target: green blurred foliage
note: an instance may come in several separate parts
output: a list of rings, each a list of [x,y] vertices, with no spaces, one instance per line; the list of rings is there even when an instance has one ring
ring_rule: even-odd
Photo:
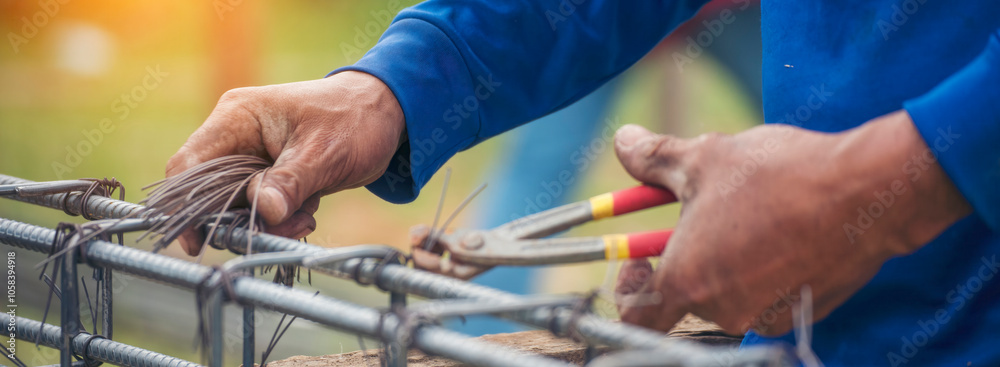
[[[352,62],[373,45],[399,7],[415,1],[293,1],[259,2],[227,0],[202,1],[128,2],[107,0],[61,4],[53,15],[39,16],[48,1],[0,1],[0,34],[8,35],[0,48],[0,173],[38,181],[87,177],[115,177],[126,184],[130,202],[143,198],[140,188],[163,177],[165,162],[208,115],[222,91],[235,87],[290,82],[323,77],[329,71]],[[704,57],[677,74],[667,52],[649,56],[626,75],[625,89],[611,117],[620,124],[637,123],[658,130],[688,136],[711,130],[737,132],[757,122],[752,109],[713,62]],[[325,247],[375,242],[405,247],[409,225],[431,222],[443,175],[437,175],[417,202],[402,206],[384,203],[362,189],[326,197],[317,217],[320,227],[308,239]],[[199,360],[191,345],[194,334],[194,299],[190,292],[133,278],[117,297],[115,339],[186,359]],[[321,355],[358,349],[355,337],[300,320],[285,336],[272,358],[301,354]],[[448,164],[455,170],[444,208],[449,211],[482,180],[504,145],[502,136],[462,153]],[[583,291],[602,285],[608,269],[604,262],[552,268],[541,281],[552,292]],[[570,235],[589,235],[667,227],[675,222],[679,208],[672,206],[588,226]],[[602,151],[581,192],[588,196],[634,184],[617,164],[610,148]],[[42,257],[19,251],[21,294],[27,302],[20,315],[40,320],[44,292],[31,265]],[[345,281],[315,278],[313,287],[327,295],[374,307],[388,301],[384,294]],[[0,200],[1,217],[52,227],[68,218],[61,212]],[[18,354],[30,364],[57,362],[57,353],[21,342]],[[279,315],[259,311],[258,351],[263,349]],[[239,333],[238,311],[229,309],[227,331]],[[204,262],[221,263],[231,255],[211,252]],[[227,350],[227,360],[234,364],[239,355],[238,343]],[[164,253],[187,259],[174,245]],[[151,70],[161,70],[159,80],[147,78]],[[665,99],[670,99],[675,110],[664,112]],[[10,34],[24,36],[25,42],[11,42]],[[59,323],[57,311],[49,316],[49,323]],[[472,205],[470,210],[489,210]]]

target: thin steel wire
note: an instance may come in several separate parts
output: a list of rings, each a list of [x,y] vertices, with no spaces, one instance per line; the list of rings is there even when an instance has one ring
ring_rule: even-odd
[[[218,225],[222,214],[233,207],[238,197],[244,197],[248,186],[253,179],[260,177],[259,186],[271,163],[262,158],[248,155],[233,155],[218,158],[201,163],[177,175],[158,181],[143,188],[144,190],[152,188],[147,198],[139,202],[147,207],[143,215],[153,217],[170,215],[169,219],[161,222],[147,231],[141,238],[150,235],[159,237],[156,241],[154,252],[168,245],[183,233],[201,224],[205,215],[212,213],[220,214],[209,231],[208,238]],[[256,228],[255,218],[256,196],[252,200],[249,225],[252,231]]]
[[[432,240],[433,235],[436,230],[442,212],[443,206],[446,196],[451,174],[451,169],[449,166],[446,170],[441,192],[431,229],[430,236],[427,237],[421,247],[426,251],[430,251],[433,243]]]

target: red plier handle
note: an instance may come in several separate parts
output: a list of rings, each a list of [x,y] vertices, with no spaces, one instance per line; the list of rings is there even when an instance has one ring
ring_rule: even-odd
[[[603,194],[592,197],[588,200],[591,206],[592,216],[592,220],[596,220],[629,213],[670,203],[678,201],[676,196],[668,190],[652,186],[644,185],[634,187],[630,188]]]
[[[500,226],[490,231],[497,236],[509,239],[530,239],[541,238],[564,231],[575,226],[592,221],[633,212],[677,201],[676,196],[668,190],[651,186],[641,185],[634,187],[595,196],[590,199],[565,205],[526,216]]]
[[[673,233],[673,229],[668,229],[626,234],[620,234],[606,235],[602,237],[605,248],[605,254],[604,258],[609,260],[620,259],[639,258],[657,256],[661,254]]]
[[[677,198],[672,192],[661,188],[645,185],[630,188],[594,196],[588,200],[591,206],[593,220],[616,216],[676,202]],[[625,234],[606,235],[602,237],[605,244],[605,259],[621,259],[657,256],[662,253],[670,237],[674,233],[672,229]]]

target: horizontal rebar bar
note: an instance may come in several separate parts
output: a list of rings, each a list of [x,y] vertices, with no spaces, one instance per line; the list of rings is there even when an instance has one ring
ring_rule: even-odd
[[[95,195],[90,197],[86,204],[87,206],[87,213],[95,219],[103,219],[120,218],[144,207],[140,205],[111,199]],[[66,210],[75,215],[80,215],[79,208],[82,192],[73,192],[68,194],[56,194],[24,197],[20,196],[5,196],[3,197],[55,209],[64,209],[63,202],[65,196],[70,195],[66,200]],[[0,185],[21,184],[33,183],[33,181],[23,179],[11,176],[0,174]]]
[[[110,340],[101,338],[95,338],[87,345],[89,334],[80,333],[72,341],[72,349],[75,354],[84,355],[91,359],[120,366],[151,367],[200,367],[200,365],[152,351]],[[61,330],[58,326],[42,323],[38,321],[21,317],[16,317],[16,335],[17,339],[34,342],[41,333],[40,344],[53,348],[58,348],[61,344]]]
[[[237,277],[232,283],[237,302],[295,315],[339,329],[385,340],[395,339],[400,319],[392,314],[384,314],[374,309],[248,277]],[[85,246],[86,260],[92,265],[119,270],[171,285],[194,289],[212,272],[211,268],[182,260],[93,239]],[[566,364],[555,360],[511,351],[435,326],[424,326],[414,330],[412,340],[415,347],[430,354],[438,355],[466,363],[488,366],[565,366]],[[0,218],[0,243],[41,252],[49,252],[55,230]]]

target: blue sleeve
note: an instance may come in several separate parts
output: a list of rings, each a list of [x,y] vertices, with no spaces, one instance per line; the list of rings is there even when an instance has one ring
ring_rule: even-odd
[[[922,136],[944,170],[981,218],[995,231],[1000,231],[1000,29],[991,35],[984,51],[970,63],[926,94],[913,100],[907,101],[904,105]]]
[[[585,0],[507,0],[503,1],[431,0],[401,11],[376,45],[355,64],[334,71],[356,70],[372,74],[387,84],[399,101],[405,116],[408,139],[397,152],[385,174],[367,188],[389,202],[402,203],[412,201],[426,181],[453,155],[484,140],[566,106],[586,95],[636,62],[673,29],[694,14],[705,1],[663,0],[657,1]]]

